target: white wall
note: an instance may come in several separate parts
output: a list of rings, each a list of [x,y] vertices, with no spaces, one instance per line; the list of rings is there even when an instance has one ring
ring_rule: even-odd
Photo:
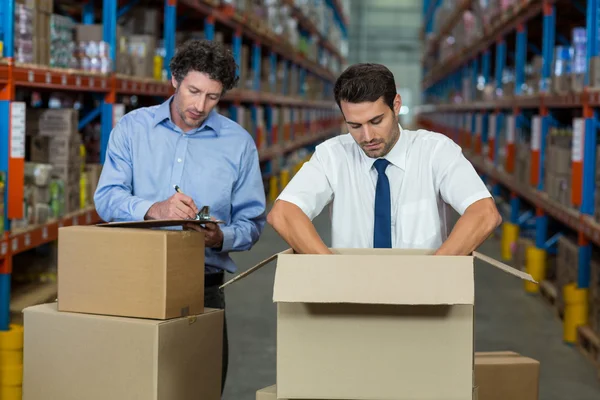
[[[402,117],[405,124],[410,124],[412,120],[414,107],[420,103],[421,91],[420,87],[421,77],[421,71],[420,60],[422,52],[422,45],[419,38],[419,32],[422,26],[422,0],[350,0],[350,25],[348,30],[349,44],[349,64],[360,62],[374,62],[386,65],[394,74],[398,90],[404,98],[404,103],[409,109],[409,114]]]

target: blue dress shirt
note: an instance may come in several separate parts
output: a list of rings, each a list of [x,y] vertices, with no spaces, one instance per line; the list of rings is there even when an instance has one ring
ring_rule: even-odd
[[[120,221],[141,221],[153,203],[165,200],[175,194],[174,185],[178,185],[183,193],[191,197],[199,209],[207,204],[213,216],[226,222],[221,227],[224,239],[221,250],[207,248],[205,258],[206,272],[210,273],[225,270],[232,273],[237,269],[228,252],[248,250],[259,238],[265,223],[265,193],[259,163],[258,152],[253,139],[241,126],[213,110],[199,128],[185,132],[173,123],[170,112],[171,98],[161,105],[137,109],[125,115],[116,125],[110,135],[105,161],[94,199],[98,214],[105,222]]]

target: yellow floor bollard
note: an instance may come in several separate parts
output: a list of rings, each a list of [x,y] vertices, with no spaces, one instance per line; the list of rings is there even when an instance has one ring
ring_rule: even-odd
[[[271,176],[269,182],[269,200],[272,204],[276,200],[279,194],[278,183],[278,177],[276,176]]]
[[[578,288],[575,283],[571,283],[564,286],[563,291],[565,307],[563,325],[563,340],[567,343],[575,343],[577,340],[577,331],[578,327],[587,324],[588,308],[588,289]]]
[[[2,366],[6,366],[23,365],[23,350],[22,349],[18,350],[0,350],[0,369]]]
[[[506,261],[512,261],[513,255],[519,235],[519,226],[515,224],[509,223],[508,222],[503,224],[502,229],[501,250],[502,258]]]
[[[22,400],[22,387],[20,386],[0,386],[0,399],[5,400]]]
[[[23,365],[18,365],[14,366],[0,366],[0,386],[3,387],[17,386],[21,386],[23,382]]]
[[[283,169],[280,173],[280,191],[281,191],[286,187],[289,182],[290,177],[290,173],[288,169]]]
[[[11,324],[8,331],[0,331],[0,351],[22,350],[24,342],[24,330],[22,325]]]
[[[546,278],[546,251],[533,246],[526,248],[526,272],[530,274],[539,284]],[[525,281],[525,290],[529,293],[539,293],[539,285],[531,282]]]

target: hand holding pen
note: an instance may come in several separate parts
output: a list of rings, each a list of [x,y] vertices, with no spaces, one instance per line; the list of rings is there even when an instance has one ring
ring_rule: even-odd
[[[175,219],[195,219],[199,211],[192,198],[182,193],[178,186],[175,186],[176,193],[165,201],[155,203],[151,206],[146,215],[146,219],[162,220]]]

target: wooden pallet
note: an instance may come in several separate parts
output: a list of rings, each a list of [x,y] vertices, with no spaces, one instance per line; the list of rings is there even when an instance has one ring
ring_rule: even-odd
[[[593,332],[589,326],[578,327],[577,334],[577,346],[582,354],[591,361],[598,370],[598,377],[600,380],[600,339],[597,334]]]

